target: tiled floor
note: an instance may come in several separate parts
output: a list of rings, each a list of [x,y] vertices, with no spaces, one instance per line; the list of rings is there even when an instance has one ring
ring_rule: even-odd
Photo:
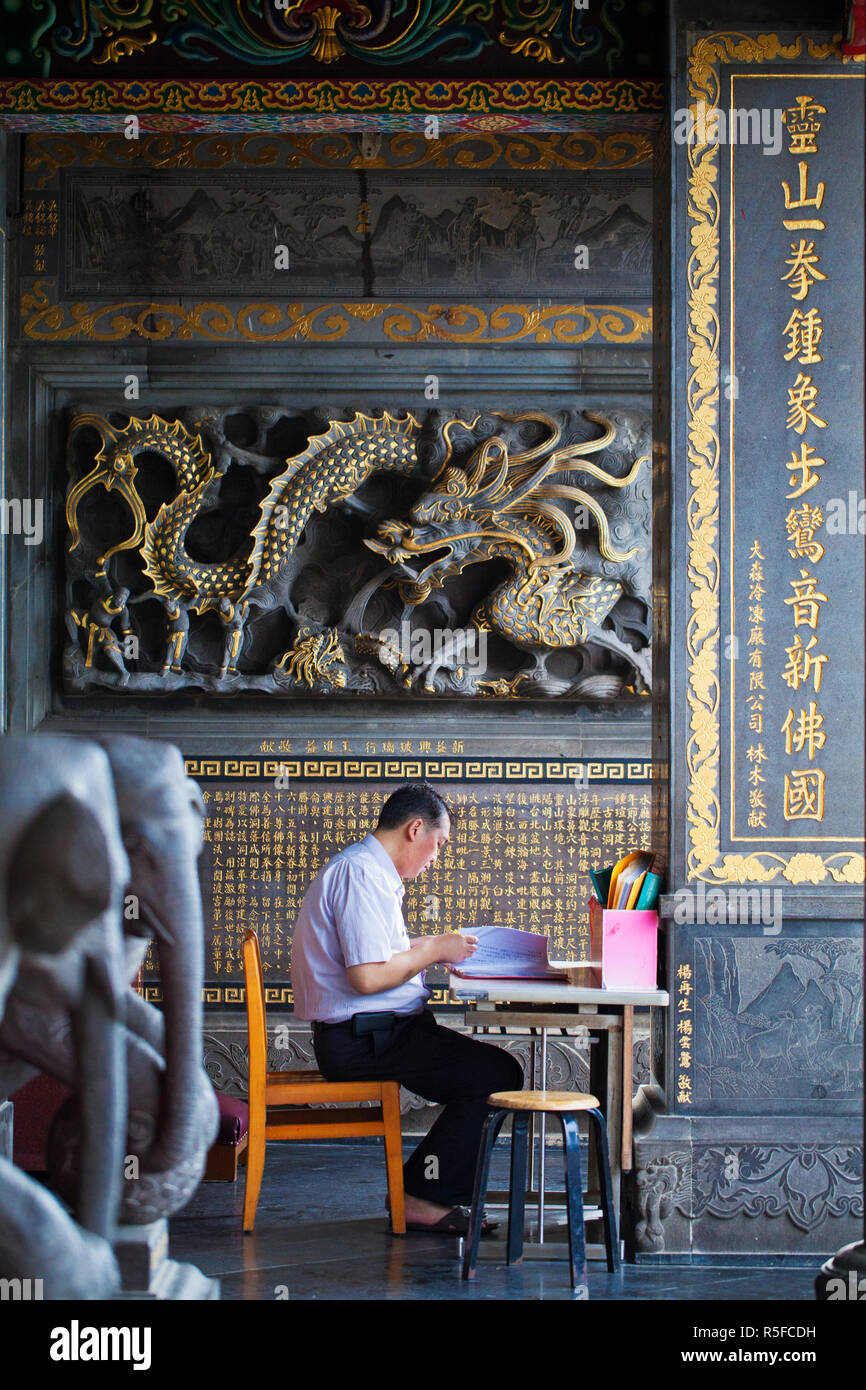
[[[372,1144],[291,1144],[270,1144],[254,1235],[241,1234],[243,1170],[237,1184],[202,1184],[187,1207],[171,1221],[171,1257],[198,1265],[205,1274],[220,1279],[222,1300],[381,1300],[569,1300],[573,1297],[563,1261],[528,1261],[509,1270],[498,1261],[481,1260],[475,1282],[461,1281],[456,1239],[422,1234],[391,1237],[383,1207],[384,1167],[382,1149]],[[608,1275],[602,1263],[590,1262],[589,1299],[608,1300],[813,1300],[814,1269],[753,1269],[625,1266],[619,1275]],[[491,1186],[506,1186],[508,1154],[505,1148],[495,1154]]]

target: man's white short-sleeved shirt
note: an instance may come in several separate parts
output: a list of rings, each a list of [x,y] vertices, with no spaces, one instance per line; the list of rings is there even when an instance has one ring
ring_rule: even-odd
[[[346,973],[347,967],[390,960],[391,955],[411,949],[402,910],[404,884],[388,853],[373,835],[342,850],[315,877],[303,899],[294,930],[291,968],[295,1015],[303,1021],[344,1022],[356,1013],[389,1010],[405,1014],[418,1012],[432,993],[425,987],[423,971],[396,988],[375,994],[359,994],[351,988]]]

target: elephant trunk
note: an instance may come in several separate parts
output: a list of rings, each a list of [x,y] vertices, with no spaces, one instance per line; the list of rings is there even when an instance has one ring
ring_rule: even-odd
[[[204,933],[200,891],[195,863],[188,861],[165,866],[166,881],[174,887],[166,901],[171,903],[173,924],[164,923],[159,942],[160,974],[163,990],[164,1051],[165,1063],[163,1098],[157,1138],[146,1159],[149,1170],[158,1172],[188,1160],[197,1149],[204,1153],[215,1135],[217,1120],[217,1102],[202,1067],[203,1012],[201,986],[203,977]]]
[[[75,1043],[79,1066],[79,1097],[81,1121],[81,1139],[77,1218],[81,1226],[106,1239],[113,1238],[121,1196],[127,1116],[126,1041],[123,998],[118,996],[107,961],[89,956],[85,964],[85,979],[82,1003],[74,1018]]]

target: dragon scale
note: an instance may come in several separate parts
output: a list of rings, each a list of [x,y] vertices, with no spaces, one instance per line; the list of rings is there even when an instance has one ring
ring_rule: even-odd
[[[465,569],[467,565],[494,559],[508,561],[513,571],[472,614],[472,622],[482,628],[496,631],[519,646],[563,648],[585,641],[587,637],[587,619],[600,624],[624,590],[618,581],[587,576],[566,563],[546,570],[527,563],[530,552],[536,560],[552,555],[557,549],[555,533],[535,517],[520,529],[527,548],[504,540],[486,538],[467,557],[444,566],[437,576],[437,584]],[[433,585],[422,585],[412,597],[413,602],[424,601]],[[409,586],[401,586],[401,591],[408,597]],[[512,519],[510,526],[513,534],[517,529]]]
[[[375,470],[411,474],[419,468],[414,438],[418,425],[413,416],[372,418],[357,413],[351,422],[332,422],[327,432],[312,438],[304,452],[288,460],[285,469],[273,481],[261,505],[259,521],[254,529],[252,551],[245,557],[211,565],[192,561],[185,548],[186,532],[205,505],[214,474],[212,469],[195,487],[162,506],[154,521],[146,526],[142,549],[146,573],[158,594],[165,596],[185,595],[200,615],[217,606],[221,598],[236,600],[254,598],[278,587],[313,511],[324,512],[333,502],[350,497]]]

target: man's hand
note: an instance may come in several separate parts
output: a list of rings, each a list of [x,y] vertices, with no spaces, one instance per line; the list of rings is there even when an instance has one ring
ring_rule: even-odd
[[[437,940],[440,944],[437,958],[440,963],[455,964],[460,964],[472,955],[477,948],[478,938],[474,936],[457,932],[441,935]]]

